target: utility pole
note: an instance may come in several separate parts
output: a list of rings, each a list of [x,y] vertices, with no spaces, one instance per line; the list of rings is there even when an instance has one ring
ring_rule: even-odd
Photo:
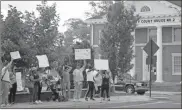
[[[2,55],[1,44],[1,39],[2,27],[3,27],[2,24],[3,20],[2,22],[2,18],[0,18],[0,59]],[[2,85],[1,82],[2,83],[0,79],[0,104],[2,103],[2,92],[1,89],[2,91],[1,86]],[[1,79],[1,75],[2,65],[1,58],[0,60],[0,77]],[[0,10],[1,8],[1,0],[0,1]]]

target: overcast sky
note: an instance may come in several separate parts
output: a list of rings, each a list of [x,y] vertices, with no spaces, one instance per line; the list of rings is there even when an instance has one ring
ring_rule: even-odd
[[[49,5],[54,3],[55,2],[56,2],[57,6],[57,12],[60,16],[61,22],[60,20],[60,25],[59,29],[62,33],[63,32],[67,29],[66,28],[62,26],[65,20],[69,19],[70,18],[80,18],[84,20],[85,19],[85,15],[84,12],[88,11],[92,8],[88,5],[89,1],[49,1],[48,2]],[[5,14],[6,16],[8,8],[8,4],[10,4],[16,7],[17,7],[17,9],[23,12],[26,10],[31,11],[35,11],[36,9],[36,5],[41,3],[41,1],[1,1],[1,10],[4,16]]]

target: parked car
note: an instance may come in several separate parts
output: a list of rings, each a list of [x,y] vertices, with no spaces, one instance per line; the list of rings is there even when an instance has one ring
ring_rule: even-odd
[[[137,94],[144,95],[146,91],[150,90],[149,89],[149,85],[147,81],[138,81],[133,78],[130,74],[126,73],[124,74],[120,77],[117,78],[117,81],[115,85],[115,90],[118,90],[116,89],[124,91],[127,93],[132,94],[136,92]]]

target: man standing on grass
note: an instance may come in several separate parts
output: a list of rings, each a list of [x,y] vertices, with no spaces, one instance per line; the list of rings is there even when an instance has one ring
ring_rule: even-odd
[[[75,70],[73,71],[74,85],[74,101],[79,101],[80,97],[81,97],[82,87],[84,79],[83,76],[83,72],[86,66],[86,60],[84,60],[84,64],[81,68],[81,64],[77,64],[77,66]]]

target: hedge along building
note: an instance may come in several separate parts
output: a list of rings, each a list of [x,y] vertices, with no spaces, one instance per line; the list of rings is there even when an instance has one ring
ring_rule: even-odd
[[[154,62],[154,72],[151,78],[157,82],[180,82],[181,80],[181,16],[180,11],[181,13],[181,7],[167,1],[127,1],[125,2],[126,6],[130,6],[131,4],[135,6],[136,10],[135,14],[139,14],[142,18],[137,22],[137,26],[135,30],[132,34],[133,34],[135,40],[133,46],[134,44],[134,53],[135,57],[132,62],[134,66],[130,73],[133,76],[138,80],[149,80],[150,76],[149,71],[149,66],[146,64],[147,54],[143,49],[143,48],[149,40],[150,36],[159,47],[159,49],[154,56],[158,59]],[[99,17],[90,18],[85,21],[86,23],[90,24],[91,28],[91,43],[95,49],[95,58],[97,59],[102,55],[98,52],[100,51],[99,46],[101,34],[102,34],[101,31],[104,27],[104,23],[108,22],[107,21],[106,16],[97,16]]]

